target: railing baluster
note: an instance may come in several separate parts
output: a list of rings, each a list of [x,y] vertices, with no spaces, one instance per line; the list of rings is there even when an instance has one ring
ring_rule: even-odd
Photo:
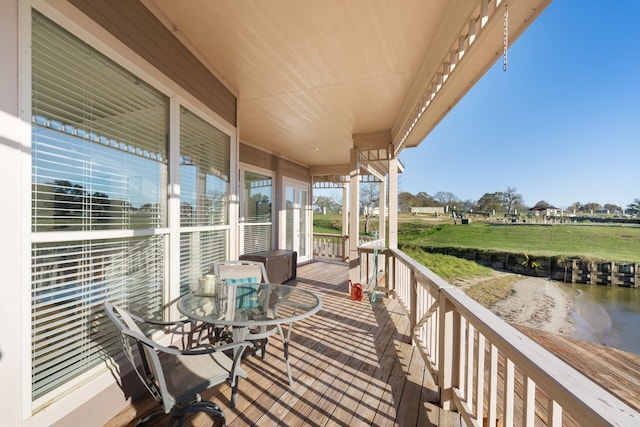
[[[489,365],[489,380],[488,413],[488,421],[487,425],[490,427],[495,427],[497,418],[497,402],[498,398],[497,396],[498,374],[498,348],[492,343],[490,343]]]
[[[553,427],[560,427],[562,424],[562,408],[555,400],[549,399],[548,404],[548,418],[547,425]]]
[[[437,356],[438,364],[438,383],[440,394],[441,405],[444,409],[448,410],[452,409],[452,392],[451,392],[453,372],[454,368],[453,363],[453,337],[454,333],[453,326],[453,306],[444,295],[439,295],[439,323],[441,326],[439,341],[439,351]]]
[[[523,409],[524,427],[533,427],[535,418],[535,394],[536,384],[531,378],[524,374],[524,382]]]
[[[466,351],[468,343],[467,330],[467,322],[464,318],[459,316],[459,324],[460,324],[458,336],[459,336],[458,340],[459,342],[457,356],[459,360],[457,377],[458,377],[457,385],[460,390],[461,394],[464,395],[466,390],[466,384],[465,379],[466,367],[468,362],[466,356],[467,352]]]
[[[466,400],[471,408],[473,400],[474,374],[473,370],[474,368],[474,354],[476,339],[475,334],[475,329],[470,322],[468,325],[467,354],[467,372],[466,376],[467,380],[466,391]]]
[[[503,424],[505,426],[510,426],[514,425],[514,363],[509,359],[505,358],[504,369],[504,398],[503,409],[504,413]]]
[[[481,425],[483,425],[484,409],[484,391],[485,363],[486,343],[486,339],[483,334],[479,334],[477,352],[476,358],[478,361],[476,369],[477,382],[476,385],[476,397],[477,401],[476,412],[476,421]]]

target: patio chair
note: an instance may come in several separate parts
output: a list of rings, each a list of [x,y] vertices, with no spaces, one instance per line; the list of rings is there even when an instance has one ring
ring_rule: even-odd
[[[213,269],[215,275],[230,284],[235,284],[240,286],[244,283],[269,283],[265,267],[263,263],[254,261],[245,260],[215,261]],[[245,339],[256,343],[256,349],[260,349],[261,353],[261,358],[264,360],[268,343],[268,338],[276,333],[280,334],[285,349],[284,356],[289,383],[291,386],[293,384],[288,356],[287,341],[280,325],[277,325],[269,328],[264,327],[247,335]],[[253,301],[263,301],[270,297],[263,295],[255,295]]]
[[[235,285],[258,283],[267,283],[269,282],[264,265],[260,262],[243,260],[214,262],[213,273],[228,284]],[[263,328],[259,331],[253,331],[246,339],[258,344],[255,346],[261,350],[262,360],[265,356],[265,351],[269,336],[278,331],[274,328],[269,329]],[[242,308],[251,308],[252,301],[256,306],[259,298],[258,291],[248,287],[242,287],[241,292],[236,294],[237,302]],[[221,331],[217,327],[215,335],[218,340],[228,338],[229,334]]]
[[[164,326],[174,323],[179,326],[180,322],[155,322],[142,319],[107,301],[103,305],[107,317],[113,322],[120,334],[121,343],[126,357],[133,366],[136,373],[145,386],[162,408],[140,419],[136,425],[140,425],[156,415],[171,414],[170,426],[177,422],[180,427],[186,414],[193,412],[205,412],[221,419],[224,426],[224,414],[221,408],[213,402],[201,400],[199,393],[225,382],[229,383],[231,387],[230,406],[235,408],[239,377],[246,378],[247,374],[240,366],[242,354],[247,346],[252,346],[247,342],[239,342],[217,347],[201,344],[196,347],[180,350],[174,347],[166,347],[148,338],[142,331],[139,325],[147,324],[156,327],[160,325]],[[225,350],[235,350],[233,360],[225,354]]]
[[[214,274],[224,280],[230,281],[231,280],[243,283],[267,283],[269,282],[264,264],[260,262],[244,260],[224,261],[215,262],[213,268]]]

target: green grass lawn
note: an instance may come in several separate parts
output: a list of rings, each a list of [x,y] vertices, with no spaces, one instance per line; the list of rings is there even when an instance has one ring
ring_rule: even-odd
[[[542,256],[577,257],[586,259],[625,262],[640,262],[640,227],[615,225],[571,224],[537,225],[522,224],[518,225],[487,223],[456,224],[431,222],[408,217],[399,221],[398,241],[406,249],[407,245],[441,247],[466,248]],[[314,232],[341,234],[341,215],[314,215]],[[371,229],[378,229],[375,223]]]
[[[432,271],[442,278],[447,281],[451,281],[462,278],[471,277],[487,277],[493,274],[494,270],[488,267],[479,264],[475,262],[448,255],[429,253],[417,248],[407,248],[402,250],[408,255],[421,264],[427,266]]]
[[[317,233],[342,234],[342,215],[336,214],[329,214],[325,215],[314,213],[313,218],[313,232]]]
[[[509,295],[512,283],[520,277],[516,275],[504,275],[496,277],[493,269],[479,264],[473,261],[463,259],[448,255],[429,253],[417,248],[406,248],[405,252],[415,260],[428,268],[442,278],[449,282],[453,283],[461,279],[469,279],[474,283],[463,290],[467,295],[486,307],[490,307],[497,302],[505,298]]]
[[[464,225],[442,224],[428,227],[413,221],[401,224],[399,232],[399,243],[406,245],[441,247],[470,248],[544,256],[555,256],[578,257],[597,260],[610,260],[632,262],[640,262],[640,228],[624,226],[586,225],[503,225],[480,223]]]

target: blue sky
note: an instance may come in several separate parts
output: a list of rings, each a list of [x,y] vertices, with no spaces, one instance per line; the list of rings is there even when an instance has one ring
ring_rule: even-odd
[[[542,199],[559,207],[566,207],[575,202],[612,203],[623,207],[640,197],[640,39],[640,1],[555,0],[510,48],[508,54],[508,70],[503,72],[501,58],[417,148],[403,150],[399,158],[406,167],[400,178],[400,190],[415,194],[422,191],[432,195],[440,191],[449,191],[462,200],[477,200],[486,192],[504,191],[509,187],[515,187],[529,207]]]

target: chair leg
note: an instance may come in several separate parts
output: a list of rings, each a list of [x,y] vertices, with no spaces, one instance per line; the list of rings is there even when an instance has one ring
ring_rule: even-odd
[[[284,345],[284,354],[285,362],[287,373],[289,384],[291,387],[293,383],[290,365],[288,354],[289,344],[290,343],[286,342],[282,345]]]
[[[237,397],[238,385],[240,378],[241,377],[236,377],[235,379],[235,383],[231,388],[230,408],[234,408],[236,407]]]
[[[140,426],[144,424],[152,419],[156,417],[162,416],[166,415],[163,409],[158,409],[146,415],[141,418],[136,422],[135,426]]]
[[[224,412],[220,406],[210,401],[199,401],[178,409],[172,412],[172,417],[167,427],[173,427],[174,423],[177,422],[177,427],[181,427],[183,424],[184,418],[187,414],[195,412],[203,412],[211,414],[218,418],[219,422],[214,424],[215,427],[222,427],[226,426],[226,420]]]
[[[268,338],[263,338],[265,339],[261,340],[261,359],[264,360],[265,360],[266,353],[266,349],[268,344]]]
[[[289,384],[291,386],[293,385],[293,381],[291,371],[289,360],[289,343],[291,332],[291,325],[290,323],[287,333],[286,338],[281,325],[277,325],[278,331],[281,337],[283,343],[283,347],[284,357],[287,373]]]

